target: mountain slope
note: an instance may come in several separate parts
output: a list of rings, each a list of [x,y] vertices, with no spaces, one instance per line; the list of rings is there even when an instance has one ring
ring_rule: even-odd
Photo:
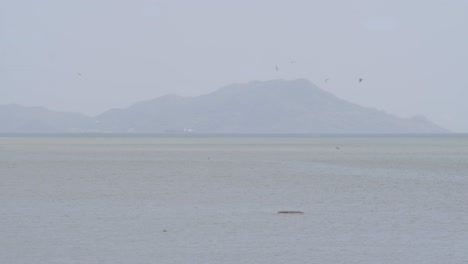
[[[15,105],[0,105],[0,133],[79,133],[91,131],[94,125],[94,120],[90,117],[81,114],[52,111],[42,107],[26,107]]]

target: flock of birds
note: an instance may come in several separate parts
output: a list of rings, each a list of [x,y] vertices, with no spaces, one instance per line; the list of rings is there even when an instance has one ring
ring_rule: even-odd
[[[82,74],[79,72],[76,73],[78,77],[82,77]],[[363,78],[359,78],[358,81],[360,84],[363,80]],[[279,71],[279,68],[276,64],[275,67],[276,71]],[[328,84],[329,79],[330,78],[328,78],[324,80],[326,84],[327,82]],[[290,63],[294,63],[297,61],[290,61]]]
[[[79,72],[76,73],[78,77],[82,77],[82,74]],[[358,81],[360,84],[363,80],[363,78],[359,78]],[[279,71],[279,68],[276,64],[275,67],[276,71]],[[325,79],[325,83],[326,83],[330,80],[329,79],[330,78]],[[290,63],[294,63],[297,61],[290,61]]]

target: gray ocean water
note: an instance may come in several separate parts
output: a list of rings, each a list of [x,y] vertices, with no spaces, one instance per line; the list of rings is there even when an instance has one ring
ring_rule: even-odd
[[[0,137],[0,263],[12,264],[97,263],[101,264],[176,263],[290,263],[468,263],[468,136],[410,137],[247,137],[161,137]],[[305,213],[300,215],[278,215],[279,210],[299,210]]]

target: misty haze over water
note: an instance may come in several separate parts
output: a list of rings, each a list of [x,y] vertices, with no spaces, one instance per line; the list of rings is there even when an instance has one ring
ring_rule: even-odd
[[[237,1],[189,0],[67,0],[0,0],[0,264],[51,264],[204,263],[301,264],[305,263],[388,264],[468,263],[468,103],[468,1],[464,0],[314,0],[241,0]]]

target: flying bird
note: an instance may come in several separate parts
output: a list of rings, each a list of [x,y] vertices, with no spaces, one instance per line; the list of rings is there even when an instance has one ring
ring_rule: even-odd
[[[325,79],[326,84],[327,83],[329,79],[328,77],[327,79]]]
[[[297,61],[292,61],[289,63],[295,63]]]
[[[275,65],[276,71],[279,71],[279,69],[277,65]]]
[[[359,78],[359,82],[360,84],[363,80],[363,78]]]

